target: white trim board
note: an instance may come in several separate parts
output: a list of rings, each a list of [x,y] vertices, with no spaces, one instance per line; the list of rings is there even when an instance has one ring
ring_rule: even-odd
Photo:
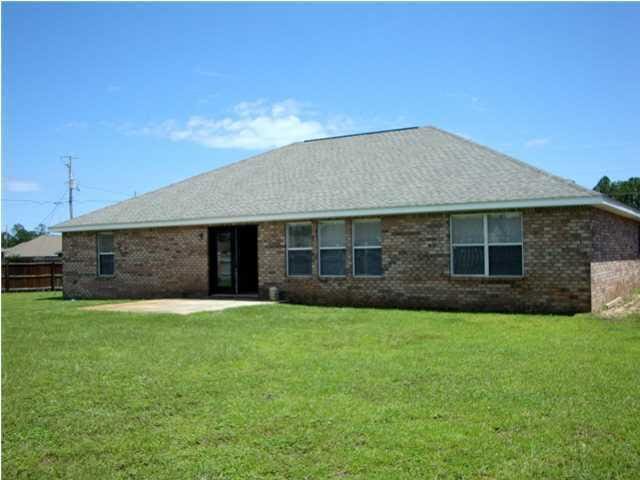
[[[583,196],[546,199],[535,199],[434,205],[393,207],[319,211],[313,212],[298,212],[229,217],[207,217],[203,218],[100,224],[68,225],[63,224],[51,227],[49,231],[58,232],[74,232],[152,228],[168,227],[235,224],[275,221],[284,221],[332,219],[355,217],[380,216],[408,214],[475,211],[578,206],[592,206],[606,210],[621,216],[640,221],[640,211],[634,209],[604,196]]]

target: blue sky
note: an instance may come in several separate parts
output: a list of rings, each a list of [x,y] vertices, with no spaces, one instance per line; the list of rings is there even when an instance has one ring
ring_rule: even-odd
[[[470,138],[591,188],[604,173],[617,180],[639,175],[640,46],[640,5],[530,5],[374,5],[62,4],[2,4],[2,227],[20,222],[31,228],[43,220],[50,225],[67,219],[68,207],[51,203],[65,198],[66,172],[60,155],[75,154],[77,215],[281,145],[306,138],[417,125],[434,125]]]

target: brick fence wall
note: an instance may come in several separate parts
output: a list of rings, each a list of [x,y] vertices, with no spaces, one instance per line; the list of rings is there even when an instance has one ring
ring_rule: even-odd
[[[387,306],[418,308],[557,312],[590,311],[591,209],[586,207],[549,209],[529,209],[523,211],[525,270],[525,277],[515,279],[467,278],[451,278],[449,270],[449,214],[426,214],[382,217],[382,249],[384,276],[380,278],[354,278],[351,273],[350,220],[347,221],[347,265],[345,278],[320,278],[317,271],[317,222],[313,222],[313,274],[311,278],[287,278],[285,270],[285,222],[261,224],[259,230],[259,264],[261,293],[265,296],[269,287],[277,285],[293,302],[327,304]]]
[[[602,308],[604,304],[619,296],[627,295],[640,286],[640,223],[603,211],[594,209],[592,220],[593,250],[591,269],[591,286],[592,308],[595,312]]]
[[[182,227],[178,228],[123,230],[114,231],[114,241],[115,273],[113,277],[97,277],[97,263],[96,232],[63,233],[64,277],[64,296],[70,298],[135,298],[201,296],[208,294],[208,245],[206,227]]]

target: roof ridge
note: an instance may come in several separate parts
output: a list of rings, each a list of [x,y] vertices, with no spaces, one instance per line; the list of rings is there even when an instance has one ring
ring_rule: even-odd
[[[431,125],[428,125],[422,128],[428,128],[462,141],[473,146],[481,148],[487,151],[505,158],[511,162],[560,181],[572,187],[583,191],[591,196],[603,196],[600,193],[582,186],[573,181],[563,177],[558,176],[530,164],[487,146],[464,137],[447,131]]]
[[[309,139],[304,140],[302,143],[308,143],[327,140],[340,139],[344,138],[353,137],[372,135],[393,132],[410,130],[417,129],[421,128],[417,126],[412,126],[410,127],[405,127],[373,131],[356,133],[350,134],[327,137],[321,137]]]

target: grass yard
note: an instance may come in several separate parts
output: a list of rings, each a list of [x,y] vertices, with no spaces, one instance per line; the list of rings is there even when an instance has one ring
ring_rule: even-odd
[[[124,478],[207,479],[230,478],[458,478],[638,478],[640,474],[640,316],[611,321],[583,314],[573,317],[419,312],[308,307],[285,305],[255,307],[187,316],[86,312],[78,308],[99,302],[62,301],[56,293],[2,295],[2,478]]]

